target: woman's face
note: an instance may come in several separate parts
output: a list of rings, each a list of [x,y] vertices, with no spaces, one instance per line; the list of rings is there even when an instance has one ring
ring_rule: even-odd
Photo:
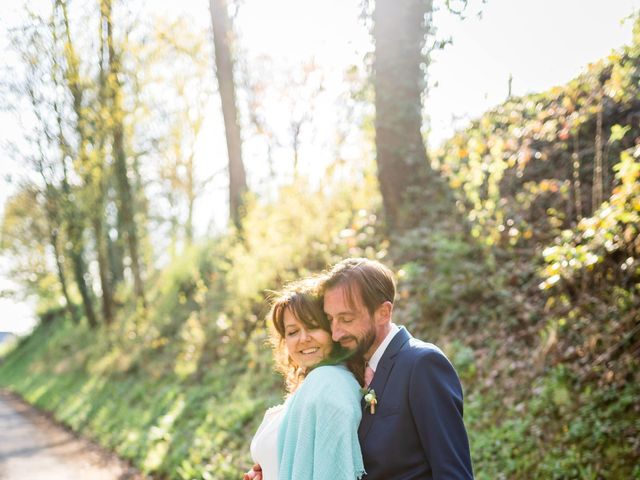
[[[285,343],[287,351],[295,364],[301,367],[307,368],[317,364],[330,355],[333,345],[330,333],[320,328],[311,328],[307,327],[295,317],[288,307],[284,312],[284,325]]]

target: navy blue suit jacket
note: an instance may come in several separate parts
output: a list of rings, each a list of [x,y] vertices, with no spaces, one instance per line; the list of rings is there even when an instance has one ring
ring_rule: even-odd
[[[403,326],[394,337],[381,358],[370,387],[376,391],[377,405],[375,414],[371,415],[369,407],[363,406],[364,410],[358,433],[368,480],[459,479],[473,479],[472,467],[467,435],[463,421],[463,394],[458,376],[450,362],[436,346],[414,339]]]

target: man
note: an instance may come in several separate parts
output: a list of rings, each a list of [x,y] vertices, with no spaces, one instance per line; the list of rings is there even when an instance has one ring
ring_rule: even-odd
[[[446,357],[436,346],[414,339],[405,328],[396,326],[392,321],[395,284],[392,272],[379,262],[361,258],[350,258],[337,264],[327,272],[323,281],[324,309],[331,323],[333,340],[363,357],[366,362],[365,381],[376,396],[368,395],[369,405],[363,400],[364,411],[358,433],[368,480],[457,479],[473,479],[468,439],[463,421],[463,398],[461,384],[454,369]]]

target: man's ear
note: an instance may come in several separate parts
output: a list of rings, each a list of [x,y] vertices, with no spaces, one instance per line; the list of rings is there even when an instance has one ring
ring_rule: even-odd
[[[380,305],[377,309],[375,313],[376,323],[379,324],[385,324],[390,322],[391,320],[393,305],[390,301],[386,301]]]

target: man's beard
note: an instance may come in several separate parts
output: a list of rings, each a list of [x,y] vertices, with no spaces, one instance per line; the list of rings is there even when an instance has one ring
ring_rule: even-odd
[[[376,333],[375,326],[371,325],[370,329],[367,330],[362,338],[358,338],[354,336],[346,339],[343,338],[341,341],[353,339],[356,343],[356,347],[352,350],[353,356],[365,357],[364,356],[375,342],[376,338]]]

